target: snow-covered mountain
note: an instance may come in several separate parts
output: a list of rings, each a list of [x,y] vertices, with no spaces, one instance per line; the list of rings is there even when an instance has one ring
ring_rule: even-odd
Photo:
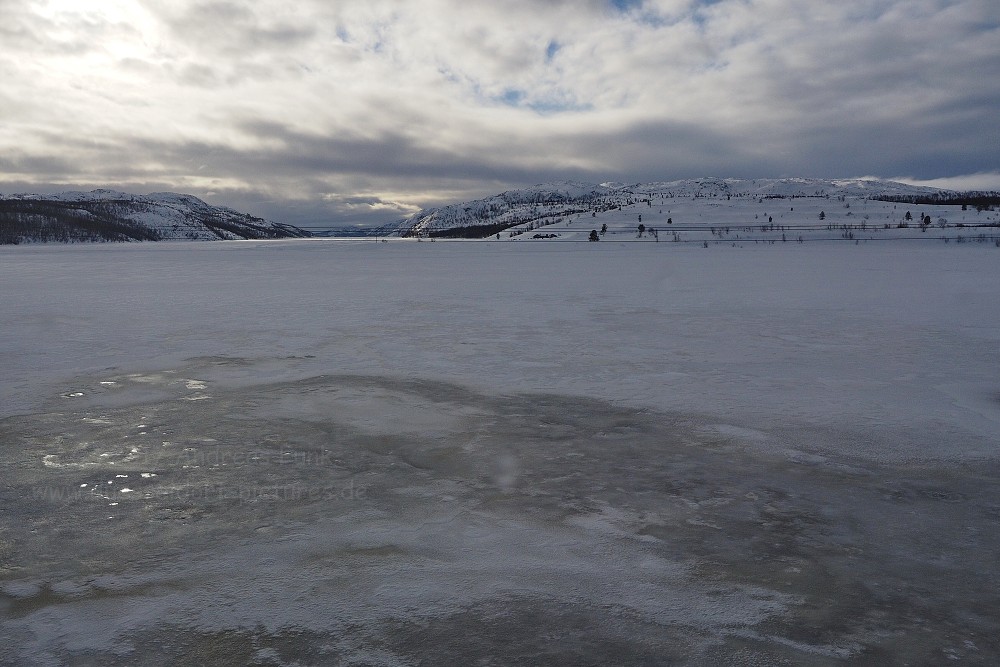
[[[109,190],[95,190],[90,192],[68,192],[48,195],[22,194],[0,197],[0,243],[16,243],[38,241],[121,241],[144,240],[221,240],[307,237],[309,233],[296,227],[259,218],[224,207],[213,206],[191,195],[172,193],[137,195]]]
[[[377,230],[382,235],[417,236],[460,236],[485,237],[510,228],[534,228],[586,214],[596,218],[605,212],[643,205],[682,201],[707,204],[721,200],[747,203],[780,198],[830,198],[847,200],[914,201],[949,198],[959,193],[877,179],[856,179],[828,180],[801,178],[769,179],[740,179],[701,178],[686,180],[632,184],[616,183],[592,184],[573,182],[549,183],[503,193],[482,199],[424,210]]]

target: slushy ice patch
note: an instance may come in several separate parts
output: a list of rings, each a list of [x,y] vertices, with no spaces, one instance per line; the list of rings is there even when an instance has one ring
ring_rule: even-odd
[[[71,398],[54,397],[52,411],[0,421],[0,464],[5,472],[0,539],[0,659],[17,664],[201,664],[297,663],[534,662],[577,664],[687,662],[824,664],[842,659],[871,664],[999,656],[996,581],[1000,501],[995,468],[893,465],[844,459],[833,454],[792,456],[758,446],[774,434],[693,414],[669,414],[565,395],[487,395],[445,382],[334,375],[259,384],[227,384],[199,364],[180,371],[76,379]]]

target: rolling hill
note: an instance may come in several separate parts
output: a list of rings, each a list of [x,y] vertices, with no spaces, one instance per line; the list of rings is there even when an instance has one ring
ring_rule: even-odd
[[[986,226],[995,227],[999,219],[989,210],[1000,203],[1000,193],[962,193],[875,179],[826,180],[799,178],[773,179],[702,179],[634,184],[561,182],[543,184],[468,202],[427,209],[377,230],[378,235],[425,238],[474,238],[501,237],[517,240],[559,239],[584,241],[592,230],[603,229],[614,236],[659,239],[659,232],[668,231],[674,241],[788,238],[789,233],[804,237],[867,238],[889,228],[894,235],[938,229]],[[657,233],[652,235],[638,234],[639,224]]]
[[[296,227],[259,218],[224,207],[213,206],[191,195],[168,193],[137,195],[109,190],[96,190],[89,192],[69,192],[49,195],[19,194],[0,198],[0,244],[14,244],[30,242],[62,242],[261,239],[307,237],[309,233]]]

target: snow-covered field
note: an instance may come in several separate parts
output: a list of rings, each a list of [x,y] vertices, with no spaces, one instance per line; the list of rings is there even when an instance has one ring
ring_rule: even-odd
[[[477,664],[539,663],[854,664],[988,663],[1000,661],[999,593],[1000,473],[1000,251],[993,244],[915,243],[666,244],[660,243],[518,243],[313,240],[110,246],[40,246],[0,249],[3,331],[0,341],[0,660],[5,664]]]
[[[569,215],[552,214],[532,223],[518,225],[500,233],[500,240],[521,241],[586,241],[591,230],[607,229],[601,240],[689,243],[743,247],[762,244],[822,242],[868,243],[906,240],[912,242],[997,244],[1000,239],[1000,215],[996,211],[968,209],[963,211],[960,205],[921,205],[870,200],[857,197],[800,197],[789,199],[725,198],[660,197],[638,193],[635,198],[650,196],[649,202],[624,203],[620,209]],[[536,235],[555,235],[554,239],[535,239]],[[640,224],[646,228],[642,235],[637,232]],[[539,207],[539,215],[546,212],[544,207]],[[929,218],[929,225],[920,223]]]

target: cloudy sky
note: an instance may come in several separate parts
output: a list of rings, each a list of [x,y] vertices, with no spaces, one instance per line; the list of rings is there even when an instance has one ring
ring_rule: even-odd
[[[0,0],[0,193],[114,187],[132,192],[181,191],[256,214],[295,224],[373,224],[393,220],[419,208],[551,180],[638,181],[713,176],[899,177],[960,187],[1000,187],[1000,3],[996,0],[418,0]]]

